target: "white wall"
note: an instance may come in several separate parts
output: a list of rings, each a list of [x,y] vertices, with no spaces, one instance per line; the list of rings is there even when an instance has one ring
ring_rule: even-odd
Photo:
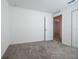
[[[77,24],[78,20],[78,10],[73,10],[72,15],[72,39],[71,43],[72,41],[72,46],[75,47],[79,48],[78,47],[78,29],[77,31],[78,27],[77,29],[78,22]]]
[[[72,39],[71,39],[72,37],[71,34],[72,36],[71,32],[72,28],[71,30],[71,21],[72,23],[71,12],[75,9],[77,9],[77,3],[70,5],[62,9],[62,43],[67,45],[71,46],[72,42],[71,43]]]
[[[62,15],[62,14],[61,10],[59,13],[53,14],[53,17],[57,16]]]
[[[62,43],[70,46],[71,44],[71,12],[69,7],[67,7],[63,9],[62,16]]]
[[[50,15],[46,17],[46,40],[53,40],[53,17]]]
[[[6,1],[7,0],[1,0],[1,56],[2,56],[8,47],[10,43],[9,34],[9,25],[8,12],[8,5]]]
[[[53,35],[52,31],[54,30],[51,31],[49,30],[53,28],[53,24],[52,19],[53,21],[52,15],[53,14],[49,13],[37,11],[26,9],[16,7],[10,6],[9,9],[9,15],[10,19],[9,17],[10,21],[10,36],[11,42],[12,44],[23,43],[30,42],[39,41],[43,41],[44,39],[44,16],[46,16],[46,21],[47,19],[49,23],[50,22],[48,25],[48,29],[47,27],[48,32],[48,36],[47,40],[54,40],[52,39],[53,37],[52,33]]]

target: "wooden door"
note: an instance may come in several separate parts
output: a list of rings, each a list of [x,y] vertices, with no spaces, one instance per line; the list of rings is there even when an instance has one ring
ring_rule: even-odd
[[[62,40],[62,15],[60,15],[55,17],[54,18],[54,40],[59,41],[61,42]]]

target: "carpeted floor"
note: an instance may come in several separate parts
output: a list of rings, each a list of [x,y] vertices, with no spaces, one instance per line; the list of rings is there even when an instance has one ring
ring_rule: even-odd
[[[13,45],[9,46],[9,47],[6,52],[2,58],[3,59],[78,59],[78,53],[76,52],[78,52],[77,49],[78,48],[72,48],[68,46],[62,44],[54,41],[48,41],[44,42],[46,41],[40,41],[42,42],[37,42],[29,43],[21,44]]]

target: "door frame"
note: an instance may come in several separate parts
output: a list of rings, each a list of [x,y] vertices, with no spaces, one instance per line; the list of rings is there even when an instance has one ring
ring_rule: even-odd
[[[44,41],[46,41],[46,17],[44,15]]]
[[[54,39],[54,17],[61,16],[62,17],[62,14],[60,14],[53,17],[53,41]],[[62,25],[61,26],[61,33],[62,31]],[[62,42],[62,37],[61,38],[61,44]],[[62,23],[62,21],[60,22]],[[62,36],[62,32],[61,35]],[[63,18],[61,18],[61,19],[62,19]]]

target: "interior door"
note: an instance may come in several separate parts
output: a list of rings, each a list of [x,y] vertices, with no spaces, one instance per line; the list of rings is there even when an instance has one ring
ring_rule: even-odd
[[[62,15],[61,15],[54,17],[54,40],[61,42],[62,40]]]
[[[78,28],[77,27],[78,15],[77,13],[79,12],[77,10],[73,10],[75,11],[72,11],[72,46],[74,47],[78,47],[78,33],[77,35],[78,31],[77,33],[78,29],[77,31]]]

